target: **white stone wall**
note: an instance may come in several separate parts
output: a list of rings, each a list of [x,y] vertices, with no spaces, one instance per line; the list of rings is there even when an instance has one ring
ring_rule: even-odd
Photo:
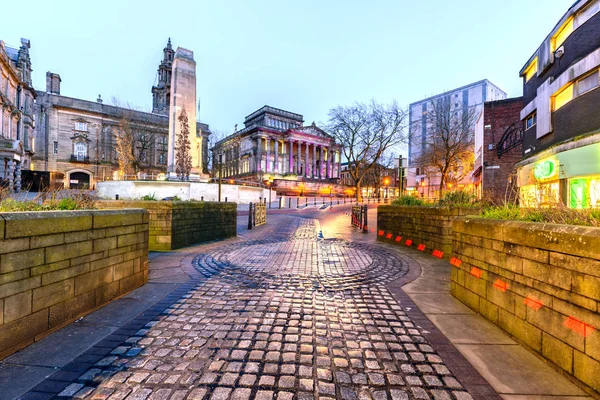
[[[154,194],[156,199],[177,196],[183,200],[188,200],[192,199],[197,200],[214,201],[218,201],[218,183],[159,181],[108,181],[106,182],[99,182],[97,186],[97,193],[99,197],[106,199],[114,199],[118,193],[120,199],[139,199],[144,196]],[[255,187],[223,184],[221,200],[224,201],[227,196],[227,201],[242,204],[246,204],[250,202],[258,202],[260,198],[264,199],[269,197],[269,190]],[[272,201],[277,198],[276,192],[272,189],[271,194]]]

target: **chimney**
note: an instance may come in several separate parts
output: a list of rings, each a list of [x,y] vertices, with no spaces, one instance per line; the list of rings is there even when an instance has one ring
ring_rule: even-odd
[[[49,70],[46,74],[46,92],[53,94],[60,95],[60,86],[61,80],[60,75],[55,73],[51,73]]]

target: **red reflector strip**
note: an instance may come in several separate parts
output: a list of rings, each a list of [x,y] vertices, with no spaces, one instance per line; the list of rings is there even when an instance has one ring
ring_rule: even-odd
[[[418,250],[423,252],[425,250],[426,246],[424,244],[420,244],[417,248]]]
[[[388,233],[386,236],[387,239],[390,239],[394,236],[393,235],[392,233]]]
[[[441,259],[442,258],[444,253],[438,250],[434,250],[433,255],[433,256]]]
[[[462,262],[461,260],[454,257],[452,257],[450,261],[450,264],[456,267],[461,267],[459,266],[463,263]]]
[[[398,236],[395,238],[396,243],[397,242],[401,242],[402,237]]]
[[[470,274],[474,276],[479,279],[482,275],[482,271],[478,268],[476,267],[472,267]]]
[[[586,337],[590,336],[595,329],[591,326],[573,317],[568,317],[562,325],[573,331],[581,336]]]
[[[384,235],[384,231],[382,230],[381,229],[378,233],[379,236],[383,236]]]
[[[499,279],[497,279],[493,285],[495,288],[503,292],[506,292],[508,289],[508,284],[505,282]]]
[[[537,299],[532,296],[528,296],[524,301],[524,304],[530,308],[537,311],[538,310],[543,306],[543,302],[542,301]]]
[[[405,243],[407,246],[412,246],[413,241],[411,240],[406,240]]]

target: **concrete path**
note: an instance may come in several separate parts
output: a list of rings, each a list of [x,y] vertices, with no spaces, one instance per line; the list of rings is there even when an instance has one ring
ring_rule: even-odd
[[[449,264],[414,250],[375,242],[375,234],[364,234],[349,226],[349,206],[336,206],[332,209],[315,209],[271,216],[267,225],[248,232],[245,217],[238,218],[238,238],[191,247],[176,252],[151,254],[150,283],[0,362],[0,398],[44,399],[55,398],[139,399],[272,400],[329,398],[348,399],[491,399],[498,398],[515,399],[586,399],[583,391],[449,295]],[[369,212],[370,221],[376,221],[375,209]]]

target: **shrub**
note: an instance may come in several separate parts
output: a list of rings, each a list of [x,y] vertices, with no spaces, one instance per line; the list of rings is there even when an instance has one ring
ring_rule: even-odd
[[[482,215],[485,218],[545,223],[588,226],[595,227],[600,227],[600,209],[571,209],[560,203],[549,207],[527,208],[522,208],[512,205],[508,205],[497,207],[489,207],[483,210]]]
[[[392,202],[393,205],[410,206],[424,206],[428,204],[423,200],[417,197],[408,195],[404,195],[399,197]]]
[[[150,194],[149,194],[142,196],[141,200],[148,201],[156,201],[156,193],[152,193]]]
[[[461,190],[463,191],[454,191],[445,193],[442,199],[439,201],[439,205],[445,206],[464,207],[470,207],[478,205],[478,200],[476,195],[467,191]]]

